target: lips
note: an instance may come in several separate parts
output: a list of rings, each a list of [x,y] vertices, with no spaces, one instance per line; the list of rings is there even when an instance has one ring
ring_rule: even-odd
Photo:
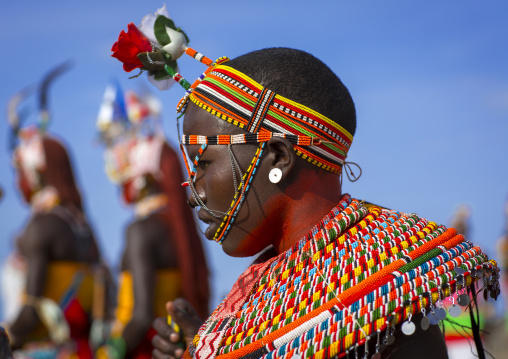
[[[206,211],[201,208],[198,212],[198,219],[208,225],[204,232],[205,237],[210,240],[212,240],[215,233],[214,226],[215,222],[215,218],[211,217]]]

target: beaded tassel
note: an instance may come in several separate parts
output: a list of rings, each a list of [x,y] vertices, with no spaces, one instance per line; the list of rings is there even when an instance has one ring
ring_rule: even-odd
[[[169,66],[167,65],[165,65],[165,71],[178,83],[186,90],[190,88],[190,83],[185,80],[179,73]]]
[[[192,57],[207,66],[211,66],[213,61],[202,54],[193,49],[189,47],[187,47],[185,51],[186,54]]]

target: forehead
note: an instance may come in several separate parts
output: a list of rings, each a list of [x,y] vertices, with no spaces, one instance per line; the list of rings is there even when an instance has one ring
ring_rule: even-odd
[[[190,102],[185,112],[183,124],[183,133],[186,135],[200,135],[204,136],[227,135],[240,134],[245,132],[240,128],[211,114]]]

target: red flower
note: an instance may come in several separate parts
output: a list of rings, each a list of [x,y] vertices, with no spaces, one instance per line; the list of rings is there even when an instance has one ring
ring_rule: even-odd
[[[120,34],[117,42],[115,42],[111,50],[113,53],[111,56],[116,58],[123,63],[123,68],[127,73],[137,68],[141,68],[143,65],[137,57],[139,53],[152,51],[152,47],[150,42],[133,23],[128,24],[128,29],[127,33],[122,30]]]

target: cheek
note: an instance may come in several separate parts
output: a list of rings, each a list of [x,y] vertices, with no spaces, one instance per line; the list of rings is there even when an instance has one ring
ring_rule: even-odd
[[[233,199],[235,193],[233,177],[230,163],[226,163],[222,166],[213,165],[208,168],[205,174],[198,182],[198,186],[202,186],[206,196],[208,205],[224,211],[228,209]],[[239,179],[237,179],[237,185],[241,183]]]

